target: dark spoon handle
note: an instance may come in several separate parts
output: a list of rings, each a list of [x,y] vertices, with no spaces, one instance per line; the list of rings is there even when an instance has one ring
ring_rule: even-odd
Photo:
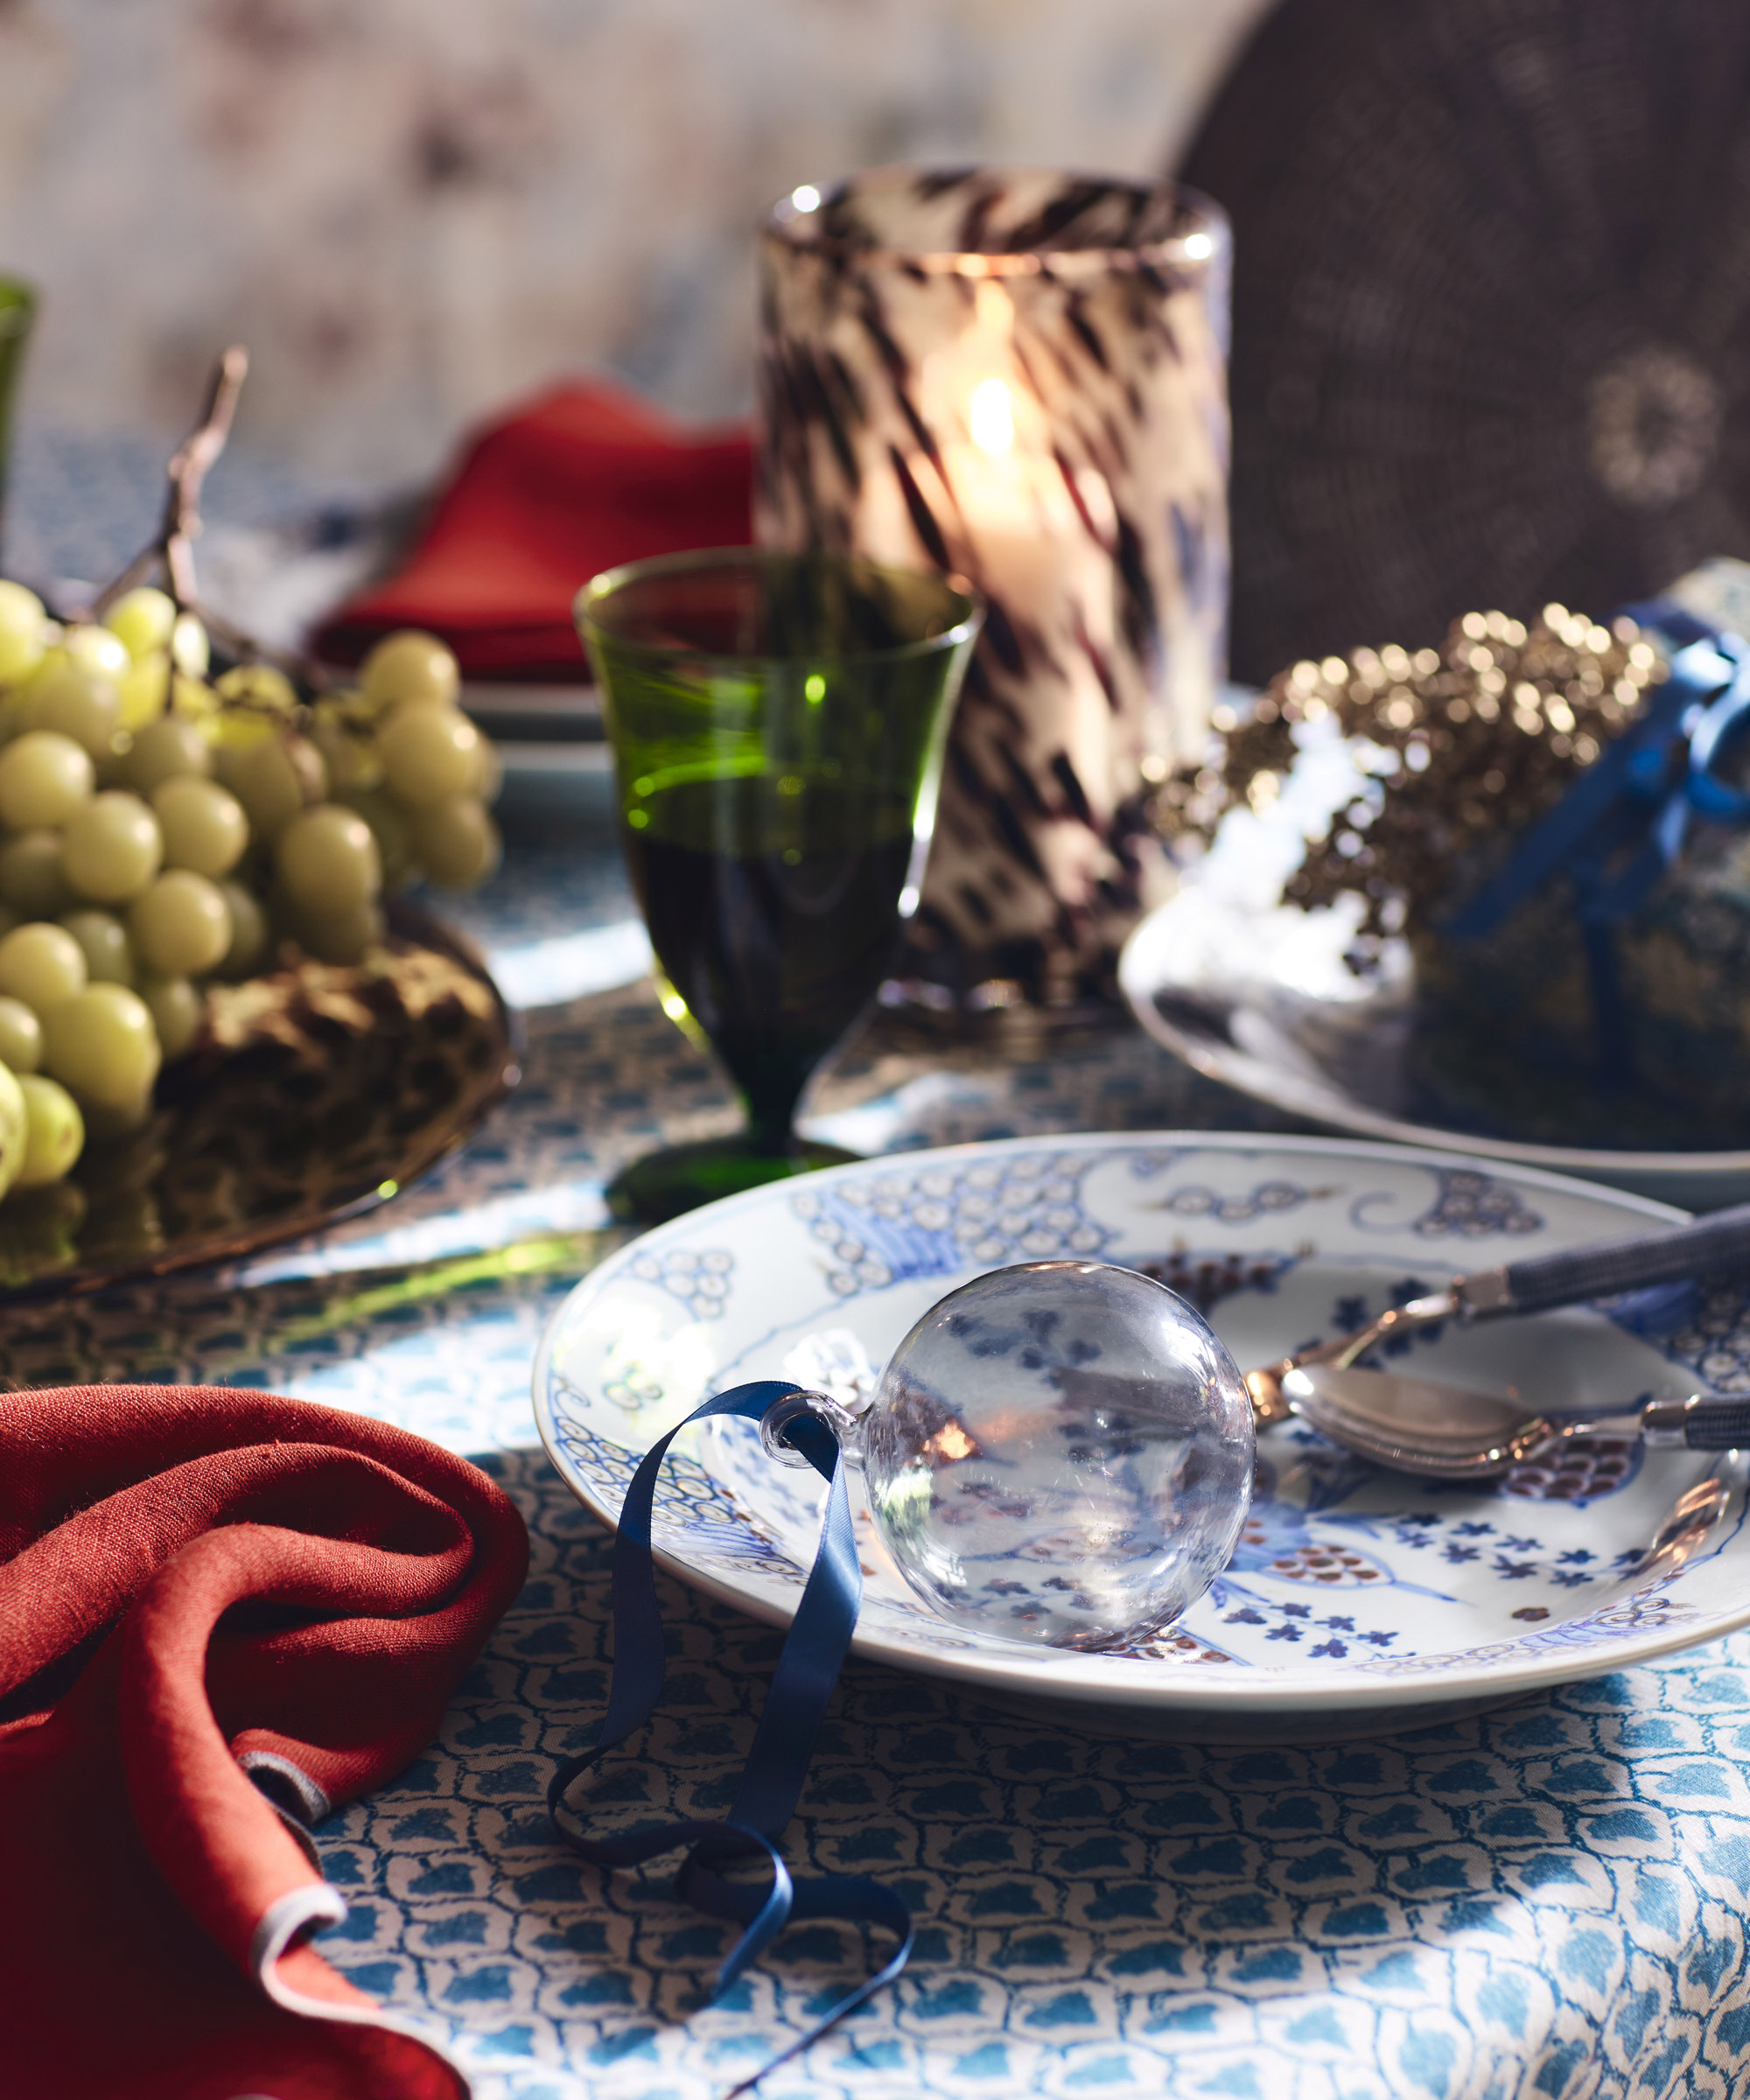
[[[1750,1269],[1750,1204],[1722,1211],[1668,1232],[1592,1245],[1511,1264],[1483,1278],[1464,1279],[1457,1287],[1459,1297],[1482,1312],[1525,1312],[1570,1305],[1623,1292],[1685,1280],[1741,1264]],[[1480,1288],[1474,1301],[1466,1287],[1474,1280]]]
[[[1750,1447],[1750,1398],[1701,1400],[1689,1411],[1684,1424],[1685,1441],[1690,1448],[1705,1451],[1721,1451]]]

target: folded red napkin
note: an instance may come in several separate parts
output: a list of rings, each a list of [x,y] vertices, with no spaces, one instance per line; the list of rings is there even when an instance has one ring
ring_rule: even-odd
[[[590,383],[564,387],[539,397],[474,438],[436,504],[424,536],[401,572],[341,607],[313,637],[316,653],[335,662],[354,663],[382,634],[415,625],[448,641],[466,675],[578,679],[584,659],[571,621],[571,600],[591,576],[620,563],[670,551],[747,542],[751,536],[751,446],[740,429],[691,431],[620,388]]]
[[[0,2091],[10,2100],[457,2100],[466,2082],[438,2051],[402,2031],[303,1940],[345,1911],[298,1832],[336,1804],[390,1778],[431,1739],[455,1686],[523,1581],[528,1539],[515,1508],[482,1472],[420,1438],[358,1416],[252,1391],[113,1385],[0,1396]]]

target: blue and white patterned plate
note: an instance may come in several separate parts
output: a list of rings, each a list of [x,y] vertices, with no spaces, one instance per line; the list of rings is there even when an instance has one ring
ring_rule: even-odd
[[[570,1296],[545,1336],[534,1374],[536,1419],[553,1460],[581,1501],[612,1524],[638,1455],[704,1396],[745,1380],[782,1376],[844,1391],[870,1390],[892,1348],[931,1303],[976,1272],[1027,1259],[1078,1256],[1144,1267],[1200,1305],[1243,1367],[1277,1358],[1466,1270],[1621,1233],[1678,1214],[1628,1194],[1528,1170],[1482,1171],[1439,1154],[1346,1141],[1190,1134],[1024,1139],[873,1159],[718,1203],[643,1237],[595,1270]],[[1379,1473],[1292,1424],[1260,1438],[1257,1495],[1231,1566],[1181,1620],[1141,1649],[1099,1656],[1040,1648],[950,1626],[905,1586],[858,1508],[866,1586],[858,1648],[1000,1702],[1046,1702],[1085,1726],[1212,1740],[1334,1736],[1415,1726],[1718,1636],[1750,1621],[1750,1557],[1743,1463],[1600,1439],[1578,1441],[1556,1466],[1522,1467],[1485,1493]],[[1521,1391],[1537,1409],[1625,1407],[1644,1396],[1750,1390],[1750,1279],[1416,1338],[1417,1363],[1461,1382]],[[813,1476],[771,1465],[751,1424],[710,1422],[682,1434],[657,1494],[658,1556],[700,1588],[772,1622],[788,1621],[812,1558],[820,1498]]]

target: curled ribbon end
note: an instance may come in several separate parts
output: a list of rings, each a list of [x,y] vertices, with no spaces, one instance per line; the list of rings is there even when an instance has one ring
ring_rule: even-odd
[[[598,1745],[561,1764],[549,1785],[548,1807],[557,1833],[589,1862],[605,1869],[638,1865],[684,1846],[688,1853],[675,1883],[681,1898],[708,1915],[741,1925],[741,1935],[717,1972],[716,1993],[728,1990],[793,1918],[830,1918],[888,1928],[900,1943],[886,1964],[780,2052],[725,2094],[724,2100],[750,2090],[900,1974],[915,1938],[909,1910],[894,1894],[867,1878],[828,1875],[795,1883],[775,1845],[801,1796],[816,1733],[856,1627],[862,1583],[845,1485],[845,1457],[832,1425],[810,1409],[796,1413],[793,1385],[766,1382],[738,1387],[703,1404],[687,1420],[730,1416],[763,1424],[770,1415],[796,1453],[830,1483],[814,1564],[775,1670],[766,1704],[726,1821],[689,1820],[650,1826],[614,1838],[592,1838],[559,1820],[570,1788],[584,1773],[649,1718],[662,1688],[663,1629],[654,1584],[650,1529],[656,1478],[676,1428],[644,1454],[626,1494],[615,1546],[613,1586],[614,1673]],[[773,1869],[770,1888],[724,1878],[713,1864],[762,1852]]]

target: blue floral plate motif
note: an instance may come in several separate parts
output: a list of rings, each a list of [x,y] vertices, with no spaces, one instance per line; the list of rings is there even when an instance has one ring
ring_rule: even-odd
[[[931,1303],[976,1272],[1032,1258],[1087,1257],[1144,1268],[1200,1306],[1242,1365],[1273,1360],[1466,1270],[1621,1233],[1679,1214],[1630,1194],[1526,1169],[1473,1168],[1446,1155],[1340,1140],[1194,1135],[1051,1138],[985,1144],[863,1162],[710,1206],[639,1240],[580,1283],[548,1329],[535,1369],[536,1412],[546,1446],[574,1493],[612,1525],[637,1455],[706,1395],[747,1379],[784,1376],[848,1394],[871,1390],[892,1348]],[[948,1625],[905,1586],[860,1507],[857,1515],[866,1584],[858,1650],[1003,1702],[1044,1702],[1096,1728],[1215,1740],[1329,1737],[1417,1726],[1718,1636],[1750,1621],[1750,1560],[1743,1462],[1589,1438],[1480,1492],[1379,1472],[1292,1424],[1261,1437],[1254,1508],[1228,1569],[1182,1620],[1138,1649],[1097,1655],[1049,1650]],[[1750,1278],[1418,1337],[1409,1348],[1430,1374],[1525,1396],[1529,1411],[1613,1408],[1696,1390],[1750,1390]],[[788,1621],[810,1561],[819,1512],[812,1476],[769,1465],[747,1424],[703,1424],[682,1435],[658,1494],[654,1536],[660,1556],[690,1583],[770,1622]]]

